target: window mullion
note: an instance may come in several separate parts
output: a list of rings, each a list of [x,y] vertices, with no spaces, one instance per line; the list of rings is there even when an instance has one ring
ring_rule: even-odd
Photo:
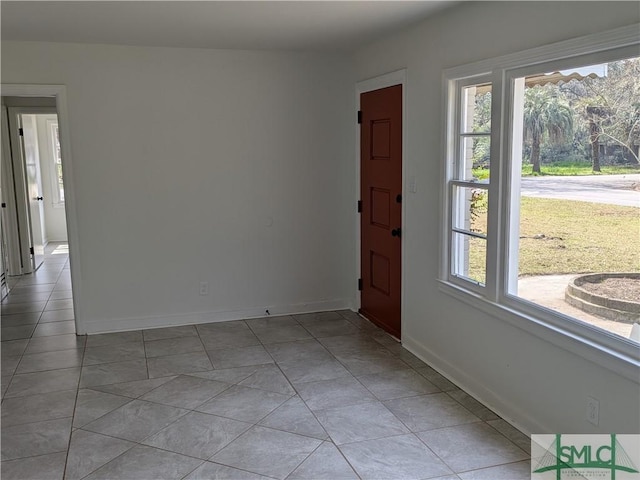
[[[474,188],[486,190],[489,190],[489,183],[480,182],[476,181],[454,180],[451,180],[449,183],[452,185],[454,185],[462,187]]]
[[[492,84],[492,101],[491,118],[492,128],[490,153],[491,159],[491,180],[489,186],[489,193],[487,225],[487,254],[486,277],[486,296],[488,300],[496,302],[500,296],[499,292],[500,284],[498,280],[501,271],[503,260],[500,255],[502,240],[500,230],[502,214],[501,201],[502,197],[501,193],[504,180],[502,173],[503,160],[503,151],[502,140],[505,136],[504,107],[504,86],[503,79],[504,73],[501,69],[493,73]]]

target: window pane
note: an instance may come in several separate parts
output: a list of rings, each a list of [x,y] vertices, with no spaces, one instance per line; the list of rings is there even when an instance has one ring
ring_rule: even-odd
[[[51,129],[54,152],[54,166],[55,170],[54,174],[56,175],[55,184],[57,188],[58,198],[59,203],[64,203],[64,190],[62,170],[60,145],[59,138],[59,128],[57,124],[52,124]]]
[[[458,179],[468,181],[477,181],[485,183],[489,183],[490,173],[490,136],[481,136],[479,137],[463,137],[462,141],[461,164]]]
[[[55,159],[56,163],[61,163],[60,143],[59,140],[59,129],[57,125],[53,125],[53,135],[54,143],[55,149],[54,147]]]
[[[640,96],[640,57],[537,75],[517,80],[524,86],[523,94],[513,100],[522,106],[521,131],[513,131],[513,137],[522,147],[522,156],[512,161],[522,163],[521,176],[513,180],[520,184],[520,198],[514,199],[512,206],[515,213],[509,242],[518,246],[517,260],[510,258],[510,293],[535,303],[628,338],[632,327],[632,314],[620,315],[605,305],[624,299],[629,291],[637,303],[640,295],[640,192],[637,188],[640,171],[638,164],[638,150],[640,143],[640,107],[637,101]],[[590,305],[578,298],[573,285],[585,274],[599,274],[579,288],[588,292]],[[607,282],[617,285],[613,290],[607,288]]]
[[[455,232],[452,232],[452,238],[453,242],[452,249],[453,253],[452,262],[452,274],[458,276],[474,281],[480,284],[484,285],[486,281],[486,240]]]
[[[489,133],[491,130],[491,84],[483,84],[481,85],[476,85],[463,88],[462,93],[462,107],[463,109],[461,131],[463,133]]]
[[[452,211],[453,215],[452,222],[454,228],[484,235],[488,234],[487,233],[488,191],[486,189],[466,187],[453,185],[453,206]]]

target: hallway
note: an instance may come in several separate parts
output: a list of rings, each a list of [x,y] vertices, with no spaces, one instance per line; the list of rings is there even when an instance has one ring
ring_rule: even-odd
[[[10,293],[2,302],[2,342],[10,340],[23,340],[35,337],[42,337],[75,333],[74,318],[68,250],[67,243],[51,242],[45,249],[45,259],[43,264],[35,273],[17,277],[10,278],[9,283],[14,283]]]

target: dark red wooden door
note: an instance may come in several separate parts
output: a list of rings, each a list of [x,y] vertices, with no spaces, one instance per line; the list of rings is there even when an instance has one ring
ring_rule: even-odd
[[[361,198],[362,202],[361,221],[361,273],[362,277],[361,314],[396,337],[401,338],[401,283],[402,141],[402,85],[395,86],[361,94],[360,102],[362,114],[361,129]]]

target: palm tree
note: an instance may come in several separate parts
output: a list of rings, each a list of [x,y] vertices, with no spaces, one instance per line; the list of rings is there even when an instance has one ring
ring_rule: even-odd
[[[591,148],[592,162],[592,172],[601,172],[599,152],[600,137],[602,133],[602,119],[612,114],[610,110],[604,107],[588,106],[586,108],[587,119],[589,124],[589,140]]]
[[[549,141],[555,144],[563,142],[567,136],[571,136],[573,132],[573,110],[559,98],[557,91],[547,87],[534,87],[525,90],[524,121],[524,138],[531,143],[531,161],[534,173],[540,173],[540,144],[548,137]]]

